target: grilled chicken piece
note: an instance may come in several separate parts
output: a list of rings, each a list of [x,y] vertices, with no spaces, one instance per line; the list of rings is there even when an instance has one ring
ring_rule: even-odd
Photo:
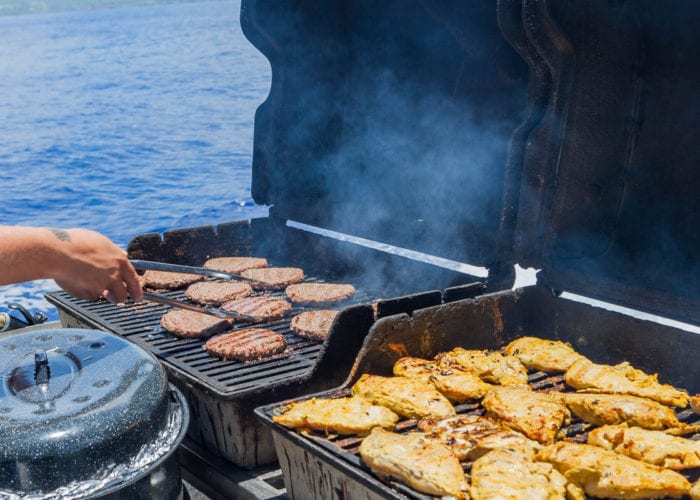
[[[690,397],[690,405],[693,410],[696,414],[700,414],[700,394],[696,394],[696,395]]]
[[[371,403],[385,406],[398,414],[410,418],[421,418],[429,415],[438,416],[451,416],[456,414],[454,407],[443,395],[438,392],[432,384],[420,380],[403,377],[386,377],[365,374],[352,386],[352,395],[364,398]]]
[[[700,466],[700,442],[668,434],[662,431],[649,430],[636,427],[629,427],[626,423],[616,426],[604,426],[590,431],[587,440],[588,444],[599,446],[645,462],[665,467],[674,470],[681,470]]]
[[[549,463],[534,461],[532,456],[516,450],[502,448],[490,452],[475,461],[471,469],[471,486],[470,490],[471,498],[475,500],[519,500],[523,499],[534,500],[564,500],[567,496],[567,479]]]
[[[457,366],[474,373],[487,382],[505,385],[524,385],[528,383],[527,370],[518,359],[512,356],[503,356],[499,351],[477,350],[468,350],[458,347],[448,352],[439,353],[435,358],[443,367]]]
[[[437,389],[441,393],[453,402],[460,403],[470,399],[481,399],[492,386],[473,373],[465,371],[457,367],[442,367],[436,362],[419,358],[405,357],[400,359],[394,364],[393,371],[394,375],[413,378],[432,383]]]
[[[636,499],[662,497],[677,497],[690,493],[691,485],[685,477],[678,473],[662,467],[644,463],[608,450],[596,446],[562,441],[546,447],[537,453],[536,460],[551,462],[570,482],[580,485],[587,494],[596,497],[625,498]]]
[[[482,400],[483,407],[488,411],[490,416],[498,417],[511,429],[521,432],[526,436],[543,444],[549,444],[553,442],[561,427],[570,422],[570,412],[561,402],[545,393],[536,392],[520,387],[494,386]]]
[[[507,356],[515,356],[527,369],[548,372],[566,371],[573,363],[581,359],[587,359],[578,353],[567,343],[533,337],[522,337],[512,341],[503,349],[503,353]]]
[[[508,447],[533,456],[541,445],[518,432],[508,429],[499,421],[483,416],[471,414],[445,418],[426,417],[418,422],[417,428],[425,434],[427,439],[437,440],[447,445],[460,460],[469,459],[473,460],[494,449]]]
[[[375,427],[359,446],[359,453],[365,463],[378,475],[395,478],[407,484],[418,491],[437,496],[451,496],[457,499],[467,499],[468,485],[460,463],[447,447],[440,443],[426,440],[421,433],[398,434]]]
[[[669,405],[684,408],[688,405],[689,399],[688,394],[667,384],[659,384],[657,374],[649,375],[625,362],[613,366],[596,364],[587,359],[582,359],[575,362],[564,374],[565,382],[576,389],[584,389],[588,392],[596,392],[616,394],[628,394],[651,399]]]
[[[558,398],[574,414],[586,422],[595,425],[615,425],[623,423],[652,430],[663,430],[667,433],[677,435],[687,434],[700,430],[700,426],[690,425],[679,421],[671,408],[652,400],[630,395],[607,394],[561,393],[549,392],[550,396]]]
[[[350,397],[348,398],[326,399],[313,398],[308,400],[293,403],[281,408],[282,414],[272,416],[272,420],[280,425],[299,430],[308,429],[340,434],[365,434],[375,427],[393,428],[399,417],[393,412],[385,407],[371,404],[361,398]]]

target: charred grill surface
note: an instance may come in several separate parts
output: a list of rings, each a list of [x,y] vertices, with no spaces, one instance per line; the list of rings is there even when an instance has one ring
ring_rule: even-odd
[[[338,459],[346,462],[371,476],[370,481],[381,482],[371,470],[363,462],[359,454],[359,447],[363,438],[356,436],[328,435],[320,432],[306,431],[305,436]],[[564,382],[563,375],[553,375],[542,372],[531,372],[528,377],[528,381],[533,390],[542,391],[574,391]],[[571,423],[561,429],[560,434],[566,436],[564,440],[573,442],[586,443],[588,431],[591,427],[573,414]],[[469,402],[464,404],[454,405],[458,415],[483,415],[487,412],[479,402]],[[387,483],[399,493],[411,498],[422,499],[434,498],[418,492],[408,486],[392,480]],[[399,421],[395,428],[395,432],[404,433],[417,430],[417,420],[404,418]],[[677,413],[678,420],[691,424],[700,422],[700,417],[690,408]],[[696,481],[700,476],[700,470],[696,469],[679,471],[691,481]],[[473,461],[464,459],[461,463],[465,473],[469,474]],[[350,396],[350,390],[342,390],[332,394],[332,397]],[[686,437],[700,441],[700,433]],[[267,411],[271,416],[275,409],[271,409]],[[286,429],[282,432],[296,432]]]
[[[307,373],[316,364],[323,347],[324,342],[300,337],[290,330],[291,318],[304,311],[319,308],[293,304],[292,309],[284,318],[254,324],[241,322],[233,325],[233,331],[254,327],[265,328],[283,335],[287,344],[285,351],[273,358],[252,363],[244,363],[233,360],[224,361],[205,351],[202,346],[207,339],[191,339],[179,338],[160,327],[161,316],[172,308],[149,302],[116,306],[104,301],[94,302],[76,299],[63,291],[48,294],[49,301],[60,302],[62,307],[70,306],[72,315],[94,327],[105,329],[123,336],[147,349],[158,357],[206,387],[220,397],[231,398],[265,386],[295,380]],[[351,299],[340,304],[340,308],[353,304],[370,302],[375,299],[365,292],[358,291]],[[161,292],[164,296],[190,303],[183,290]],[[255,292],[251,295],[285,299],[284,290]],[[308,276],[303,282],[315,283],[321,281]]]

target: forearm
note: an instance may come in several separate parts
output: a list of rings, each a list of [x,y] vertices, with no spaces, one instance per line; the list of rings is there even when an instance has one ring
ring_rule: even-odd
[[[63,230],[33,227],[9,226],[0,226],[0,285],[4,285],[40,279],[53,279],[57,269],[57,260],[60,250],[60,245],[65,243],[67,233]]]

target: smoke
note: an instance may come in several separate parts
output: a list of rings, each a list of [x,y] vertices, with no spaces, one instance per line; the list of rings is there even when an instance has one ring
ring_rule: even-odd
[[[449,9],[442,2],[352,2],[346,6],[303,7],[273,12],[285,22],[270,23],[271,12],[258,13],[275,42],[257,40],[272,61],[273,81],[270,96],[263,109],[270,112],[269,122],[259,113],[257,130],[271,131],[264,123],[274,124],[275,138],[267,138],[256,132],[258,145],[254,177],[256,202],[274,205],[294,220],[478,266],[489,265],[494,261],[503,202],[504,174],[510,136],[523,119],[528,68],[506,41],[497,26],[495,3],[484,1]]]

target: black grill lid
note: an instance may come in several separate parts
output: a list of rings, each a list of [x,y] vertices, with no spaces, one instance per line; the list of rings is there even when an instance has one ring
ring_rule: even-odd
[[[253,165],[253,196],[257,203],[275,205],[282,217],[479,266],[490,266],[497,258],[508,146],[511,135],[523,118],[526,104],[527,67],[499,32],[494,4],[491,0],[467,2],[421,1],[368,1],[307,2],[243,0],[241,18],[244,34],[271,60],[272,82],[269,96],[256,112]]]
[[[700,245],[700,146],[697,129],[700,106],[700,32],[700,5],[696,2],[675,2],[672,7],[661,2],[556,1],[502,0],[499,4],[504,34],[532,66],[531,95],[548,95],[546,113],[537,113],[536,125],[515,156],[522,162],[523,181],[520,193],[515,257],[525,265],[542,268],[541,280],[552,287],[700,324],[700,269],[697,256]]]
[[[89,478],[105,467],[123,462],[152,440],[166,427],[170,412],[167,379],[162,368],[151,354],[118,336],[101,331],[80,329],[49,329],[11,335],[0,339],[0,367],[4,370],[0,387],[0,490],[28,491],[51,490],[61,485]]]

